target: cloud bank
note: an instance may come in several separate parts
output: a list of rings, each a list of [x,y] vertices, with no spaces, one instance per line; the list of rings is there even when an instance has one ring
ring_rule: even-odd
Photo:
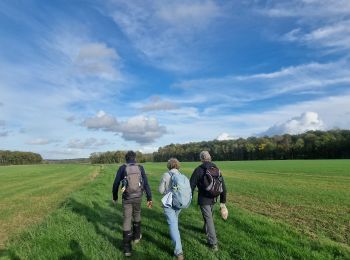
[[[88,138],[84,140],[76,139],[71,139],[67,145],[67,148],[74,149],[92,149],[111,144],[111,142],[106,139],[101,139],[99,140],[95,138]]]
[[[222,133],[215,139],[219,141],[231,140],[235,139],[235,138],[227,133],[223,132],[225,133]]]
[[[58,140],[54,140],[43,138],[35,138],[37,139],[30,140],[26,142],[26,144],[33,145],[45,145],[53,143],[55,143],[59,142]]]
[[[267,136],[286,134],[299,134],[305,132],[309,130],[323,130],[324,128],[324,124],[322,120],[320,119],[318,114],[314,112],[305,112],[299,116],[292,118],[281,124],[277,124],[269,128],[269,129],[259,135],[269,135]]]
[[[155,117],[146,117],[142,115],[129,118],[125,121],[119,121],[113,116],[107,114],[103,111],[99,111],[95,116],[85,119],[81,124],[89,129],[100,130],[120,134],[123,139],[129,141],[134,141],[140,144],[148,144],[153,142],[157,139],[161,137],[167,132],[165,127],[160,125]]]

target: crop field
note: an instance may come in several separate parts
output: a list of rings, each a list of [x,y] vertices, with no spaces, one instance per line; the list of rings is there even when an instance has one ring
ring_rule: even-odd
[[[296,161],[263,161],[217,162],[223,173],[228,191],[228,202],[229,217],[227,221],[220,219],[218,204],[215,209],[214,216],[219,244],[219,251],[214,253],[206,247],[206,237],[202,230],[203,224],[202,217],[196,203],[197,193],[190,208],[183,210],[180,215],[180,229],[185,257],[187,259],[350,259],[350,160],[322,160]],[[111,188],[118,165],[106,165],[99,168],[100,173],[92,180],[91,175],[98,167],[87,165],[42,165],[38,166],[0,167],[0,210],[1,232],[5,231],[2,240],[7,239],[1,250],[0,256],[10,259],[123,259],[121,221],[122,223],[121,201],[114,207],[111,202]],[[154,208],[147,209],[144,201],[142,211],[142,241],[134,247],[132,259],[172,259],[172,247],[166,221],[160,205],[161,194],[156,193],[161,176],[166,170],[166,163],[146,163],[145,165],[153,195]],[[180,170],[189,176],[198,163],[183,163]]]

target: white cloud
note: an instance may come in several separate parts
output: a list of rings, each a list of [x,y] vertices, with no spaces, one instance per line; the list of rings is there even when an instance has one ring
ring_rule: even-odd
[[[204,1],[198,2],[194,1],[192,2],[183,2],[185,3],[177,2],[171,2],[161,6],[158,11],[157,14],[161,19],[176,27],[192,27],[202,27],[207,26],[210,21],[221,15],[221,11],[214,1]]]
[[[210,78],[187,80],[174,84],[173,87],[180,88],[189,96],[199,93],[207,97],[206,104],[211,101],[217,104],[228,104],[235,106],[256,100],[261,100],[289,93],[294,95],[305,93],[311,93],[310,91],[324,90],[336,86],[345,86],[350,83],[350,74],[349,76],[350,64],[345,60],[339,60],[339,61],[327,63],[319,63],[315,62],[282,68],[278,71],[248,75],[231,75],[220,78]]]
[[[309,130],[323,130],[324,128],[324,124],[322,120],[320,119],[318,114],[314,112],[306,112],[298,116],[293,118],[281,124],[277,124],[271,127],[264,132],[259,135],[268,135],[268,136],[284,134],[299,134],[305,132]]]
[[[172,125],[166,138],[166,143],[187,142],[209,140],[208,137],[217,135],[218,129],[224,129],[228,133],[235,133],[235,137],[247,137],[255,135],[260,135],[273,125],[281,125],[290,119],[302,114],[306,111],[312,111],[318,114],[318,119],[323,122],[322,129],[327,130],[335,128],[350,129],[350,93],[344,93],[344,95],[338,96],[331,96],[309,101],[305,101],[268,109],[264,111],[257,111],[249,113],[243,113],[239,112],[226,114],[215,114],[215,116],[200,115],[199,118],[190,122],[177,120],[178,123]],[[190,123],[191,127],[187,127]]]
[[[116,118],[112,116],[108,115],[103,111],[99,111],[94,117],[88,118],[83,121],[82,125],[88,128],[89,129],[100,129],[104,131],[117,131],[119,124]]]
[[[5,127],[6,123],[4,120],[0,120],[0,127]]]
[[[283,40],[298,42],[305,44],[312,48],[325,48],[329,51],[340,51],[349,50],[350,46],[349,28],[350,24],[349,15],[350,17],[350,1],[346,0],[324,0],[316,1],[294,0],[293,1],[283,2],[278,1],[269,3],[268,7],[258,11],[271,17],[291,17],[296,19],[297,23],[300,27],[294,29],[282,36]]]
[[[151,96],[149,103],[142,104],[140,109],[145,112],[154,111],[161,111],[172,110],[177,108],[177,105],[173,102],[169,100],[163,100],[158,96],[153,96],[152,98]]]
[[[304,43],[314,48],[326,48],[333,51],[350,49],[350,20],[346,20],[331,24],[306,32],[300,29],[294,29],[281,38],[288,41],[292,41]]]
[[[199,117],[199,112],[198,108],[194,107],[185,106],[183,107],[169,111],[169,114],[171,115],[166,115],[170,118],[176,121],[179,120],[185,120],[187,119],[192,120]]]
[[[224,132],[225,133],[221,133],[216,139],[216,140],[221,141],[227,140],[231,140],[235,139],[234,137],[229,134]]]
[[[74,139],[70,140],[68,144],[67,145],[68,148],[73,149],[90,149],[111,144],[111,142],[106,139],[101,139],[99,140],[95,138],[87,138],[86,140]]]
[[[114,132],[117,134],[121,134],[121,137],[125,140],[134,141],[140,144],[145,144],[154,142],[158,138],[162,136],[166,133],[166,129],[164,126],[160,126],[156,118],[152,117],[138,116],[132,117],[124,121],[119,121],[113,116],[108,115],[103,111],[99,111],[95,117],[88,118],[83,121],[82,125],[90,129],[108,131]]]
[[[321,18],[328,19],[336,18],[340,19],[346,15],[350,14],[350,2],[347,0],[291,0],[289,1],[270,1],[265,9],[259,9],[259,12],[272,17],[300,17],[306,19],[317,19]]]
[[[125,122],[120,124],[120,131],[122,135],[122,138],[126,140],[135,141],[140,144],[144,144],[151,143],[162,136],[167,132],[165,126],[160,126],[158,122],[155,118],[151,117],[147,117],[140,115],[142,116],[137,116],[130,118]]]
[[[33,145],[45,145],[53,143],[56,143],[60,141],[58,140],[54,140],[43,138],[35,138],[37,139],[30,140],[26,142],[26,144]]]
[[[350,93],[344,93],[343,95],[326,97],[314,100],[301,102],[282,106],[278,108],[272,109],[257,113],[248,113],[232,115],[218,116],[217,118],[221,121],[225,121],[228,126],[232,126],[231,132],[234,132],[241,137],[259,134],[265,132],[270,127],[274,125],[281,125],[290,119],[295,117],[295,115],[300,115],[308,111],[312,111],[317,114],[319,118],[323,123],[322,129],[326,130],[335,128],[350,129]]]
[[[13,19],[20,26],[24,26],[31,37],[26,37],[25,44],[20,40],[23,34],[13,31],[8,32],[8,42],[0,42],[1,49],[5,48],[8,43],[12,43],[10,52],[0,57],[0,101],[1,119],[7,120],[9,129],[0,130],[1,136],[9,136],[1,139],[1,146],[11,149],[24,150],[32,150],[55,157],[54,151],[59,145],[51,138],[58,138],[66,141],[72,138],[87,138],[91,133],[67,121],[75,119],[69,116],[75,113],[75,118],[80,119],[81,115],[96,110],[95,105],[102,102],[106,106],[110,107],[119,105],[119,95],[121,88],[131,86],[122,72],[122,61],[115,46],[116,42],[109,37],[98,37],[94,27],[82,23],[79,17],[69,17],[61,13],[66,19],[53,19],[51,23],[44,24],[39,22],[41,14],[25,11],[25,8],[13,8],[17,12],[7,14],[9,19]],[[74,150],[69,156],[86,155],[85,151],[79,152]],[[113,101],[109,98],[113,95]],[[25,133],[21,130],[25,128]],[[17,111],[26,111],[21,113]]]
[[[139,151],[143,153],[152,153],[158,150],[158,147],[152,146],[143,146],[142,148],[137,151]]]
[[[115,63],[119,62],[120,58],[115,49],[107,47],[105,43],[88,43],[81,46],[78,54],[75,60],[75,63],[81,73],[86,76],[97,76],[109,80],[116,80],[121,78],[120,73]]]
[[[121,30],[128,38],[133,46],[137,49],[141,57],[145,58],[146,61],[159,68],[179,72],[187,72],[195,69],[200,66],[200,55],[196,55],[197,36],[204,31],[208,32],[210,28],[214,27],[216,19],[222,16],[222,11],[216,2],[208,0],[206,1],[195,1],[189,2],[183,1],[155,1],[115,1],[109,6],[107,11]],[[210,34],[201,34],[202,37]]]

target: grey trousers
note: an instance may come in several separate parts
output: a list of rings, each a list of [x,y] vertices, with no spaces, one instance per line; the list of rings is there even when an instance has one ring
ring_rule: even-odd
[[[214,205],[200,205],[200,207],[204,221],[205,229],[207,236],[209,245],[215,245],[217,244],[217,240],[215,228],[213,218],[213,209]]]
[[[135,222],[140,222],[141,220],[141,200],[125,201],[124,199],[122,204],[123,212],[123,231],[130,231],[132,228],[132,220]]]

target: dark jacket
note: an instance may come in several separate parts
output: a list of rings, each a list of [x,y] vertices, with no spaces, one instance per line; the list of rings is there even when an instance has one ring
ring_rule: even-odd
[[[124,178],[126,175],[126,164],[122,164],[124,165],[120,166],[116,174],[116,176],[114,181],[112,190],[113,196],[113,200],[117,201],[118,199],[118,191],[120,183]],[[143,183],[143,188],[146,193],[147,199],[147,201],[151,201],[152,200],[152,196],[150,187],[149,186],[147,177],[145,173],[145,171],[142,165],[139,165],[141,172],[142,179]],[[128,200],[127,195],[125,191],[123,194],[123,200]],[[136,163],[136,161],[127,161],[127,164],[131,164]]]
[[[193,193],[196,187],[198,187],[198,204],[201,205],[212,205],[216,202],[217,198],[208,197],[206,192],[202,186],[202,181],[204,177],[206,167],[207,168],[208,168],[212,166],[216,166],[214,163],[210,162],[204,162],[199,166],[195,169],[190,179],[190,183],[191,187]],[[226,203],[226,192],[227,194],[225,183],[223,178],[223,191],[220,195],[220,203]]]

